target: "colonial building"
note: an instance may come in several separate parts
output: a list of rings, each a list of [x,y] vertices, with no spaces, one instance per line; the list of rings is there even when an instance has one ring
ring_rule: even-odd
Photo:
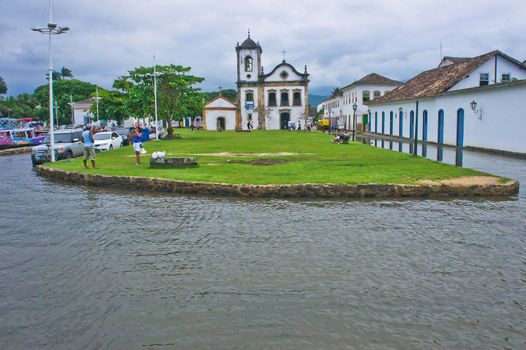
[[[384,95],[388,92],[403,84],[402,83],[385,77],[375,73],[372,73],[350,84],[338,89],[338,94],[321,103],[324,111],[324,118],[335,120],[339,128],[352,129],[353,116],[356,116],[356,128],[361,131],[368,123],[368,106],[369,102]],[[356,113],[353,108],[354,104],[356,104]]]
[[[234,130],[236,127],[236,122],[238,113],[238,109],[236,103],[220,95],[219,95],[207,103],[203,110],[203,128],[206,130],[215,131]]]
[[[494,51],[472,58],[445,57],[437,68],[420,73],[406,83],[383,96],[368,102],[371,113],[371,131],[378,134],[425,141],[454,146],[496,150],[518,153],[526,153],[526,142],[523,134],[526,129],[526,66],[521,62],[499,51]]]
[[[246,130],[248,123],[252,123],[254,129],[265,129],[269,130],[286,129],[290,120],[296,122],[301,120],[304,124],[308,117],[308,90],[309,76],[306,65],[302,74],[284,60],[266,75],[262,63],[262,49],[260,45],[252,40],[249,33],[248,37],[240,46],[239,42],[236,47],[237,61],[237,86],[238,92],[237,103],[239,111],[236,123],[236,130]]]
[[[72,125],[79,126],[88,124],[92,122],[92,116],[89,111],[95,101],[95,98],[89,98],[89,99],[73,102],[72,105],[73,112]]]

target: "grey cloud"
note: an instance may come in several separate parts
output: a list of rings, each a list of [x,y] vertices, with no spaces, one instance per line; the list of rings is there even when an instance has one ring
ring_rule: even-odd
[[[235,84],[235,43],[245,40],[247,28],[251,29],[253,38],[263,46],[263,63],[267,72],[282,60],[280,50],[287,49],[287,60],[301,70],[307,64],[311,75],[311,89],[347,84],[373,71],[394,79],[408,79],[423,70],[435,67],[439,60],[439,42],[443,43],[444,55],[474,56],[495,49],[500,49],[518,59],[526,59],[526,48],[521,44],[526,32],[522,20],[526,15],[526,3],[516,0],[503,2],[466,0],[452,3],[432,0],[380,1],[335,0],[322,2],[311,0],[272,1],[268,0],[236,0],[232,1],[184,0],[171,1],[109,0],[103,2],[54,0],[54,14],[57,24],[71,26],[71,32],[54,40],[55,67],[65,66],[73,70],[76,77],[110,88],[114,79],[136,66],[153,64],[151,56],[155,53],[159,64],[180,64],[192,66],[194,74],[205,77],[204,89],[209,90],[221,85],[232,88]],[[11,93],[30,91],[40,84],[47,68],[47,40],[28,29],[33,26],[47,23],[47,1],[3,0],[5,10],[0,13],[0,49],[8,55],[0,55],[0,75],[7,80]]]

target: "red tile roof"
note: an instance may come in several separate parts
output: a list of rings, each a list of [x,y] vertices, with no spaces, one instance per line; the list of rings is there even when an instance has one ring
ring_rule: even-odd
[[[432,97],[445,92],[491,58],[497,55],[501,56],[525,68],[522,63],[504,54],[497,50],[466,60],[461,59],[456,63],[426,71],[419,74],[403,85],[387,93],[383,96],[370,101],[369,104],[371,105],[403,100]]]
[[[340,89],[341,90],[342,90],[351,86],[356,85],[400,85],[404,84],[402,82],[390,79],[375,73],[371,73],[352,83]]]

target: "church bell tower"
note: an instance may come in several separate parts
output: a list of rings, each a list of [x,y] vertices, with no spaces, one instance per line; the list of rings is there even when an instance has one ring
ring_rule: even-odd
[[[260,45],[252,40],[250,36],[250,29],[248,32],[248,37],[241,45],[237,44],[236,48],[237,58],[237,80],[238,84],[244,82],[250,83],[250,82],[254,83],[258,81],[261,70],[261,59],[262,49]]]

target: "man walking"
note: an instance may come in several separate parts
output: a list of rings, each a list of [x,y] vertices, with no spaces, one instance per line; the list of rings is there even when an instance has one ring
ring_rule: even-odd
[[[85,130],[82,134],[82,140],[84,144],[84,156],[83,160],[84,166],[86,169],[90,169],[89,168],[87,164],[87,160],[91,157],[91,161],[93,169],[97,169],[95,164],[96,160],[94,144],[93,131],[91,127],[87,126]]]

